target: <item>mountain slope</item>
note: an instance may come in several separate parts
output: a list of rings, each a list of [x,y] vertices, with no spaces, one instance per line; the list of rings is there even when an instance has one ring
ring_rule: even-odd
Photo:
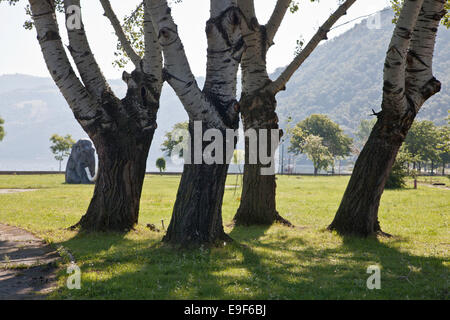
[[[393,15],[390,11],[381,12],[381,29],[368,29],[366,20],[360,23],[350,30],[318,47],[317,49],[291,79],[286,90],[278,95],[278,110],[281,121],[290,115],[297,122],[314,113],[326,113],[349,133],[353,133],[357,127],[361,119],[368,119],[372,109],[379,112],[381,104],[383,64],[394,26],[391,22]],[[449,107],[450,99],[450,31],[441,26],[439,30],[434,63],[435,76],[442,82],[442,91],[427,102],[419,113],[418,118],[432,120],[439,124],[443,124]]]
[[[54,132],[61,135],[70,134],[77,140],[83,138],[88,138],[77,122],[58,89],[50,78],[41,78],[24,75],[6,75],[0,77],[0,115],[5,121],[5,128],[6,134],[5,138],[0,144],[0,171],[5,170],[57,170],[58,164],[54,159],[49,148],[50,144],[49,139]],[[158,128],[155,134],[148,162],[149,170],[155,170],[154,162],[162,155],[160,148],[164,135],[175,123],[187,120],[187,116],[178,99],[169,86],[165,85],[161,99],[162,103],[158,116]],[[123,97],[126,91],[126,87],[122,80],[110,80],[110,85],[119,97]]]

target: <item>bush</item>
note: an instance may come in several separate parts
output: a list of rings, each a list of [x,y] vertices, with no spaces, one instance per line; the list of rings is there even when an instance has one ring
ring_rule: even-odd
[[[385,186],[386,189],[396,189],[405,188],[406,184],[406,177],[409,175],[404,167],[403,162],[396,160],[393,165],[392,169]]]

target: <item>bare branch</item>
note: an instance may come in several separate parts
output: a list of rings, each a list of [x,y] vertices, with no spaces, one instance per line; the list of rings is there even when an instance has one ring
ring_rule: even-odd
[[[84,84],[89,92],[95,97],[100,98],[106,90],[110,91],[110,89],[105,78],[102,73],[97,62],[96,61],[90,48],[82,21],[81,22],[80,28],[72,28],[66,23],[69,41],[69,46],[68,48],[73,58]],[[67,0],[63,2],[66,14],[66,21],[75,13],[71,11],[74,7],[81,11],[80,0]]]
[[[135,66],[137,68],[139,68],[141,60],[140,56],[138,55],[132,47],[127,37],[124,32],[119,20],[118,19],[112,8],[109,0],[100,0],[100,1],[105,12],[105,16],[109,19],[122,46],[124,50]]]
[[[271,44],[273,43],[273,40],[282,22],[292,0],[278,0],[276,4],[275,8],[267,24],[266,23],[267,39],[268,43]]]
[[[283,90],[285,86],[295,72],[310,55],[312,53],[322,40],[327,40],[327,35],[332,26],[344,15],[346,14],[348,9],[357,1],[355,0],[348,0],[339,6],[339,7],[328,19],[319,29],[306,46],[294,59],[283,72],[273,83],[268,86],[268,90],[275,94],[280,91]]]

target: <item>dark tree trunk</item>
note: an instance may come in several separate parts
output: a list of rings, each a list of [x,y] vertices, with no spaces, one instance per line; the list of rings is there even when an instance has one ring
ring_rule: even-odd
[[[194,155],[195,145],[199,141],[195,141],[194,124],[191,120],[188,128],[190,132],[191,160],[191,164],[185,164],[184,167],[173,210],[171,221],[163,241],[172,245],[183,247],[197,247],[201,245],[217,245],[232,241],[230,237],[226,235],[223,228],[222,213],[222,206],[229,163],[226,152],[226,139],[224,139],[222,147],[224,151],[223,159],[215,161],[223,163],[206,164],[203,157],[200,164],[196,164]],[[232,121],[227,124],[232,128],[238,128],[238,117]],[[213,142],[203,142],[201,151],[204,152],[206,147]],[[208,127],[206,123],[202,123],[203,135]],[[231,143],[235,146],[238,140],[234,139]],[[225,131],[221,131],[224,138],[226,135]]]
[[[96,145],[99,158],[99,171],[92,199],[86,213],[79,222],[79,226],[86,231],[116,231],[121,232],[131,230],[138,221],[139,207],[143,183],[145,177],[146,163],[153,134],[153,132],[141,141],[135,142],[133,137],[115,137],[119,140],[107,141],[110,139],[98,139],[95,144]],[[122,147],[116,144],[122,139]]]
[[[318,168],[316,167],[314,167],[314,176],[317,176],[318,172]]]
[[[156,117],[159,106],[160,93],[157,84],[138,71],[134,71],[126,81],[133,80],[134,86],[129,87],[125,98],[121,101],[105,91],[102,101],[105,112],[96,122],[84,128],[94,143],[98,154],[99,170],[95,184],[94,194],[86,213],[76,225],[71,228],[80,227],[84,231],[113,231],[122,232],[131,230],[138,221],[139,207],[143,183],[145,176],[147,158],[156,128]]]
[[[391,119],[387,116],[380,114],[377,122],[369,138],[357,160],[350,180],[334,220],[328,228],[331,230],[335,230],[342,235],[355,235],[365,237],[375,234],[382,233],[378,219],[378,210],[381,196],[384,190],[385,184],[387,180],[399,149],[415,117],[409,117],[409,119]]]
[[[232,240],[224,232],[222,220],[222,204],[228,168],[226,164],[221,165],[217,164],[210,165],[202,164],[188,164],[184,166],[171,221],[163,241],[169,243],[186,247],[207,244],[215,245],[221,242]]]
[[[279,215],[276,209],[276,201],[275,197],[276,193],[276,186],[275,175],[261,175],[260,173],[263,166],[246,164],[244,171],[243,187],[240,206],[234,218],[236,225],[243,225],[247,226],[252,225],[270,225],[275,222],[279,222],[285,224],[290,225],[290,223]]]
[[[442,164],[442,176],[445,176],[445,168],[446,164],[444,161]]]
[[[246,138],[246,162],[244,170],[243,186],[240,205],[234,218],[235,225],[269,225],[278,222],[291,226],[290,222],[280,216],[276,209],[276,179],[275,174],[269,175],[261,175],[261,169],[268,166],[262,165],[258,156],[257,164],[249,164],[249,139]],[[250,97],[243,96],[241,100],[241,109],[244,126],[244,130],[254,129],[257,134],[258,140],[258,154],[259,156],[259,137],[260,129],[267,129],[267,139],[268,143],[264,152],[267,156],[271,154],[270,133],[271,129],[279,130],[278,122],[278,118],[275,112],[276,104],[275,97],[269,94],[264,93],[260,93],[254,96]]]

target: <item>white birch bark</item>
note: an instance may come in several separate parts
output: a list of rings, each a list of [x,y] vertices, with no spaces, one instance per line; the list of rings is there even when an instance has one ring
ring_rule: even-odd
[[[241,61],[242,77],[242,88],[244,94],[250,95],[255,93],[265,87],[270,81],[270,79],[267,71],[266,54],[269,47],[265,33],[265,29],[259,23],[255,13],[254,0],[239,0],[238,4],[245,17],[248,28],[243,30],[243,37],[246,47]]]
[[[51,75],[73,112],[75,116],[82,126],[89,126],[95,119],[100,109],[99,105],[86,89],[76,75],[70,63],[61,40],[58,25],[56,20],[55,9],[51,1],[29,0],[30,6],[32,11],[38,39],[47,67]]]
[[[407,54],[410,44],[411,36],[424,1],[422,0],[406,0],[393,33],[386,56],[384,68],[383,101],[382,109],[385,110],[387,106],[389,112],[394,112],[399,115],[403,113],[406,105],[405,84],[405,74],[407,58]]]
[[[207,67],[205,83],[203,90],[204,93],[211,97],[223,107],[225,107],[230,118],[236,117],[238,113],[235,107],[236,99],[236,91],[237,73],[244,48],[241,33],[241,15],[238,9],[236,0],[211,0],[211,16],[207,24],[206,30],[208,43],[207,56]]]
[[[421,12],[418,17],[416,25],[413,32],[407,58],[406,77],[406,81],[407,95],[413,103],[414,110],[417,113],[425,101],[432,95],[440,90],[441,83],[436,80],[433,74],[433,70],[432,65],[438,27],[442,18],[446,13],[442,0],[424,0]]]
[[[159,42],[163,50],[165,74],[165,79],[171,86],[179,98],[192,121],[203,121],[209,128],[225,129],[227,128],[216,109],[199,88],[196,80],[190,68],[184,49],[182,42],[178,34],[177,27],[171,15],[171,10],[168,5],[166,0],[150,0],[150,7],[147,8],[150,12],[155,29],[157,31]]]
[[[162,73],[163,67],[162,50],[158,40],[158,36],[154,28],[151,15],[148,10],[145,9],[144,14],[144,30],[145,52],[143,60],[143,72],[150,77],[156,81],[159,85],[159,90],[160,92],[162,87],[163,81],[163,77]],[[150,0],[145,0],[144,3],[145,8],[150,7]]]
[[[69,46],[68,48],[76,65],[85,86],[90,93],[100,99],[105,91],[111,91],[107,82],[98,65],[90,48],[81,17],[81,29],[71,29],[66,23],[69,41]],[[80,0],[65,0],[64,5],[67,19],[71,13],[67,11],[70,7],[75,6],[81,9]]]

